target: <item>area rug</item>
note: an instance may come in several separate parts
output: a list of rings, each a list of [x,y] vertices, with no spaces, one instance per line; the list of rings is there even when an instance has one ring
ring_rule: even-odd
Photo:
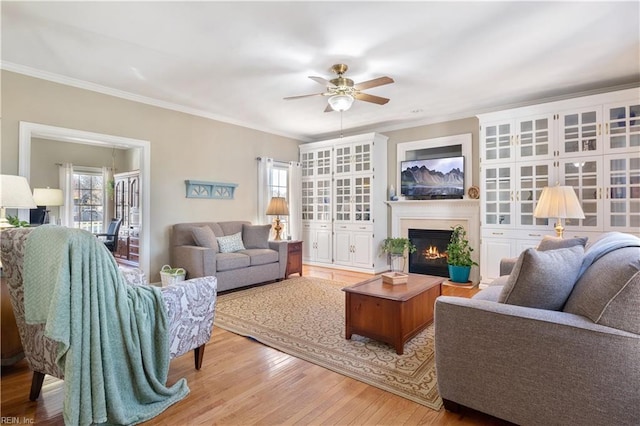
[[[433,324],[404,345],[404,355],[397,355],[393,346],[356,335],[350,340],[345,340],[345,294],[340,290],[348,284],[317,278],[298,277],[276,283],[220,295],[217,302],[215,325],[231,332],[252,338],[264,344],[291,355],[437,410],[442,406],[442,401],[437,392],[435,370]]]

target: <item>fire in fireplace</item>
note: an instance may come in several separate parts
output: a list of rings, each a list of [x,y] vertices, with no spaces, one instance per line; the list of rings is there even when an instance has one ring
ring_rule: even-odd
[[[448,230],[416,229],[408,229],[408,239],[415,245],[417,250],[409,255],[409,272],[430,275],[448,277],[447,256],[446,249],[451,237],[452,231]]]

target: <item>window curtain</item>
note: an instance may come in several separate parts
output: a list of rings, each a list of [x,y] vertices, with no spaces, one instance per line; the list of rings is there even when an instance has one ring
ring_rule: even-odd
[[[111,181],[113,180],[113,170],[109,167],[102,167],[101,172],[102,176],[103,188],[102,194],[103,216],[103,222],[102,224],[103,232],[107,231],[111,218],[114,217],[113,190],[110,190]]]
[[[59,166],[59,180],[60,184],[59,186],[63,192],[63,205],[59,207],[60,221],[62,226],[73,227],[74,196],[73,193],[73,163],[65,163]]]
[[[302,168],[300,162],[289,162],[288,173],[288,198],[289,215],[288,219],[289,223],[289,234],[293,240],[302,240],[302,234]]]
[[[259,159],[258,174],[258,197],[256,223],[259,224],[268,224],[272,223],[271,218],[265,214],[271,197],[269,183],[270,185],[270,178],[273,167],[273,158],[263,158]]]

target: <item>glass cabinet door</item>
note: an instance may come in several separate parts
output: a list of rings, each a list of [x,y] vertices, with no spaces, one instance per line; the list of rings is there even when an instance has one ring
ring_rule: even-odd
[[[351,178],[335,178],[335,195],[334,199],[335,205],[335,221],[344,222],[351,221],[351,210],[352,192]]]
[[[327,221],[327,222],[331,220],[331,179],[319,179],[316,181],[315,204],[316,218],[320,221]]]
[[[484,216],[484,225],[495,227],[513,227],[514,187],[515,178],[513,165],[506,165],[493,167],[487,166],[483,166],[484,174],[483,172]]]
[[[300,156],[302,177],[313,177],[315,174],[315,152],[311,151],[312,152],[302,152]]]
[[[640,229],[640,156],[628,157],[605,156],[605,193],[604,197],[605,209],[605,231],[636,232]]]
[[[371,143],[362,143],[360,144],[355,144],[353,147],[353,164],[355,173],[366,172],[372,172],[372,162]]]
[[[307,220],[311,221],[316,220],[314,208],[315,190],[315,180],[304,180],[301,182],[302,192],[301,204],[302,216],[302,220]]]
[[[354,183],[353,194],[354,192],[353,205],[354,214],[353,218],[356,223],[369,222],[372,220],[371,213],[371,177],[363,176],[363,177],[354,177]]]
[[[517,124],[517,139],[516,144],[517,154],[516,158],[520,160],[543,159],[553,158],[553,145],[551,127],[553,120],[553,114],[545,116],[519,120]]]
[[[560,171],[560,181],[565,185],[573,187],[581,203],[585,219],[566,219],[566,226],[577,226],[586,230],[597,230],[603,226],[598,219],[602,210],[602,186],[601,181],[602,157],[590,157],[588,158],[576,158],[564,160],[560,160],[559,173]]]
[[[518,226],[544,226],[548,225],[549,220],[545,218],[535,218],[533,214],[543,188],[555,184],[552,180],[551,172],[553,168],[551,160],[547,163],[534,162],[526,163],[518,163],[517,168],[518,175],[516,180],[519,185],[516,198],[518,209]]]
[[[594,107],[580,110],[567,112],[560,114],[558,126],[559,148],[561,155],[565,154],[569,156],[602,154],[603,151],[601,141],[602,132],[601,117],[601,108],[592,108]]]
[[[484,146],[484,153],[485,157],[481,160],[484,162],[491,162],[507,160],[513,158],[512,151],[513,129],[513,125],[510,121],[505,123],[490,124],[485,126],[483,134]]]
[[[329,147],[328,149],[324,149],[316,151],[315,176],[319,177],[326,176],[331,176],[331,150]]]
[[[605,129],[604,136],[605,140],[604,145],[605,154],[623,152],[640,153],[640,104],[637,100],[634,102],[630,102],[626,104],[619,104],[607,105],[605,108]]]
[[[349,144],[344,146],[339,146],[335,148],[335,174],[352,173],[352,148]]]

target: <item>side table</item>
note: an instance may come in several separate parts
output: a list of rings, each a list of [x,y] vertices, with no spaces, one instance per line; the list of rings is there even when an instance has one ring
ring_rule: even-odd
[[[285,279],[289,277],[292,274],[297,273],[302,277],[302,241],[288,241],[287,248],[288,255],[287,258],[287,265],[285,275]]]

